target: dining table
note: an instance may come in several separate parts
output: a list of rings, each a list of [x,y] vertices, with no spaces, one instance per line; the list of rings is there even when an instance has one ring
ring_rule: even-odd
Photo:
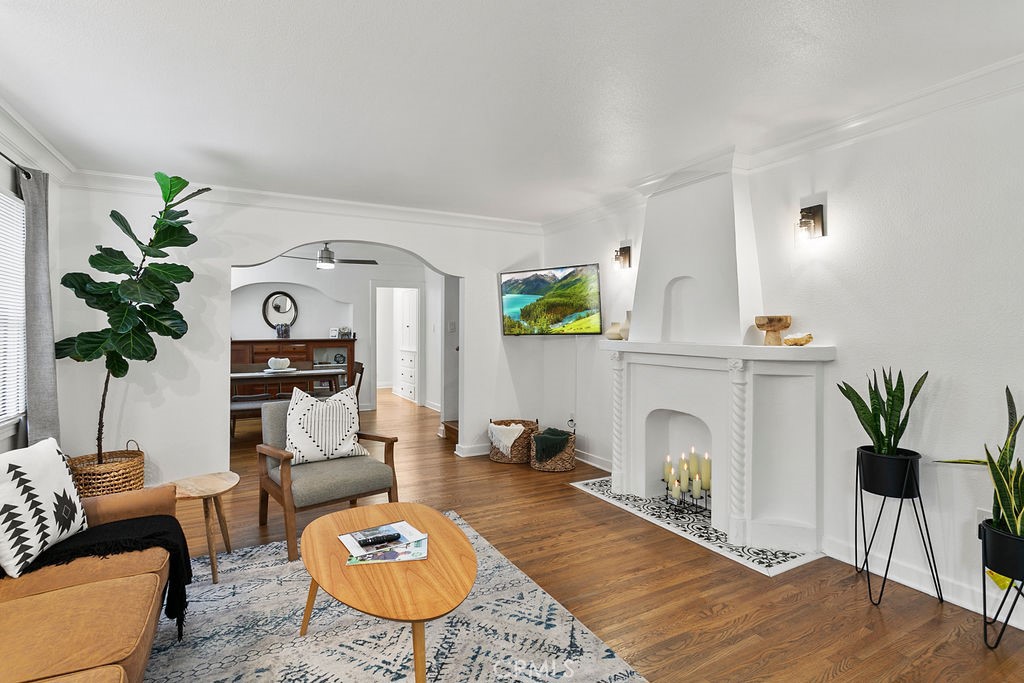
[[[317,382],[326,382],[332,391],[337,391],[345,387],[347,368],[345,364],[315,364],[309,361],[295,361],[288,368],[281,370],[272,370],[265,364],[237,364],[231,366],[230,377],[232,395],[240,394],[239,387],[257,385],[267,386],[289,387]]]

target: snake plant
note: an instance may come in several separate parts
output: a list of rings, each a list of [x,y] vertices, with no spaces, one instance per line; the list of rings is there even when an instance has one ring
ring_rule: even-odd
[[[987,465],[993,484],[994,489],[992,519],[995,527],[1016,536],[1024,536],[1024,466],[1019,459],[1015,459],[1014,454],[1016,437],[1024,417],[1018,419],[1013,396],[1008,386],[1005,390],[1006,397],[1008,422],[1006,439],[998,449],[997,457],[993,457],[986,443],[985,448],[985,460],[973,459],[948,460],[942,462],[982,465]]]
[[[837,385],[843,396],[849,400],[861,424],[871,439],[874,452],[883,455],[891,455],[896,454],[899,442],[907,427],[911,408],[928,376],[926,371],[916,382],[907,401],[903,376],[901,370],[897,375],[896,381],[893,382],[891,367],[888,371],[882,368],[884,396],[879,386],[876,370],[868,381],[867,401],[847,382]]]

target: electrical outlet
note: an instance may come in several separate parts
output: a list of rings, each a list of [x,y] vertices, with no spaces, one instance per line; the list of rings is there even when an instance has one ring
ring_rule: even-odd
[[[452,333],[456,332],[456,322],[454,321],[448,321],[447,324],[447,331],[448,333]]]
[[[991,518],[992,514],[991,509],[981,508],[976,508],[976,522],[980,524],[985,520]]]

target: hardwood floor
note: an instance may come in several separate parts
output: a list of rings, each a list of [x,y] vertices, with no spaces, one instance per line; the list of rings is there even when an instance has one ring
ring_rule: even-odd
[[[1010,628],[997,652],[988,651],[981,640],[981,616],[892,582],[880,608],[869,604],[864,580],[850,566],[827,557],[773,578],[762,576],[566,484],[606,474],[582,462],[574,472],[538,473],[527,466],[492,463],[487,457],[461,458],[454,455],[448,442],[438,436],[438,414],[380,391],[377,410],[360,414],[364,431],[399,436],[396,453],[400,499],[454,510],[651,682],[668,681],[1024,681],[1024,632]],[[260,428],[258,420],[242,420],[232,441],[231,468],[241,476],[240,484],[223,498],[233,546],[240,547],[284,539],[281,511],[272,500],[268,527],[257,526],[255,450]],[[201,503],[182,500],[178,509],[193,555],[207,554]],[[312,519],[345,505],[308,511],[297,518],[300,530]],[[360,505],[386,501],[385,495],[360,501]]]

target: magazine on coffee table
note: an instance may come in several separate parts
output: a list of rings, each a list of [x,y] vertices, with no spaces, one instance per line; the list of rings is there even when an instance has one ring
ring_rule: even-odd
[[[360,556],[349,555],[346,565],[358,565],[393,562],[397,562],[426,559],[428,539],[423,538],[408,544],[370,553]]]
[[[344,534],[338,536],[341,541],[349,551],[352,557],[360,557],[374,553],[379,553],[408,545],[417,541],[426,539],[427,535],[419,531],[407,522],[403,520]],[[426,545],[423,545],[424,557]]]

